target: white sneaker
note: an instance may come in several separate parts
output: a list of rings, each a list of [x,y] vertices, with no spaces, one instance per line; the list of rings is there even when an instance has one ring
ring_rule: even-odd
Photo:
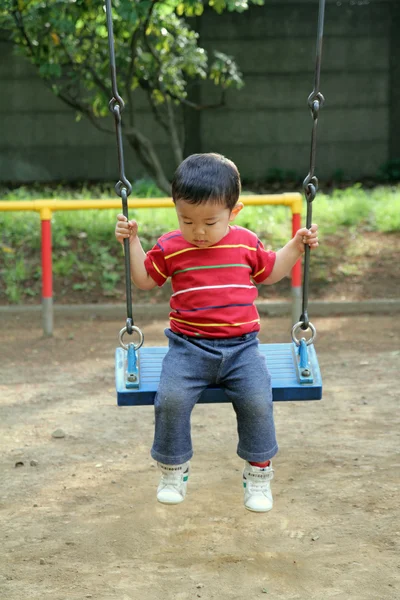
[[[162,503],[169,504],[177,504],[183,501],[186,495],[188,478],[190,469],[190,462],[179,465],[167,465],[159,463],[157,464],[161,471],[161,479],[157,491],[157,500]]]
[[[266,512],[272,509],[273,505],[273,501],[270,483],[273,477],[272,463],[267,467],[263,468],[251,465],[247,460],[243,472],[244,500],[245,508],[251,511],[258,512]]]

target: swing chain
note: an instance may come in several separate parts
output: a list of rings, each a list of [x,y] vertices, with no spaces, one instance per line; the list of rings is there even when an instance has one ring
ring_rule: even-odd
[[[115,187],[116,192],[118,196],[122,197],[122,192],[124,188],[128,197],[132,190],[132,186],[125,174],[122,129],[122,114],[125,104],[118,91],[117,83],[116,64],[113,29],[111,0],[105,0],[105,4],[107,23],[108,40],[110,61],[110,65],[112,89],[113,96],[109,103],[109,109],[114,116],[116,132],[119,169],[120,179]]]
[[[310,229],[312,224],[312,203],[317,195],[318,187],[318,179],[315,174],[316,155],[317,143],[317,129],[319,113],[325,101],[325,99],[319,89],[320,85],[320,78],[322,54],[322,48],[324,21],[325,5],[326,0],[319,0],[319,9],[317,35],[315,75],[314,89],[308,98],[308,103],[313,121],[311,140],[310,163],[310,170],[303,183],[304,192],[307,204],[306,225],[307,229]],[[294,326],[294,330],[300,325],[301,329],[306,330],[310,328],[312,332],[311,341],[315,336],[315,329],[309,321],[308,312],[309,277],[310,257],[310,248],[306,243],[304,257],[303,289],[302,306],[302,312],[299,323]]]
[[[318,179],[315,175],[316,151],[317,129],[319,112],[325,102],[325,98],[320,91],[314,89],[308,99],[308,104],[311,110],[311,115],[313,119],[313,124],[311,144],[310,166],[310,170],[303,183],[303,186],[308,206],[315,198],[318,190]]]
[[[128,221],[128,197],[132,190],[132,186],[125,174],[123,142],[122,125],[122,114],[125,104],[118,91],[117,84],[116,63],[114,42],[111,0],[105,0],[105,9],[106,13],[109,51],[111,78],[113,98],[109,101],[109,110],[114,115],[117,145],[117,150],[119,170],[119,180],[115,187],[116,194],[122,199],[122,209],[124,215]],[[143,340],[143,334],[133,325],[132,306],[131,274],[130,263],[130,252],[129,239],[124,239],[125,274],[126,292],[126,304],[127,312],[126,327],[120,333],[120,343],[124,347],[121,334],[126,332],[130,335],[135,331],[139,332],[141,342],[138,347],[142,346]]]
[[[115,121],[117,142],[118,158],[120,179],[115,186],[115,190],[118,196],[123,197],[122,195],[124,190],[126,191],[126,195],[129,196],[132,190],[132,186],[125,174],[124,161],[122,127],[122,112],[124,108],[124,102],[117,92],[113,90],[114,96],[109,103],[109,110],[113,113]]]

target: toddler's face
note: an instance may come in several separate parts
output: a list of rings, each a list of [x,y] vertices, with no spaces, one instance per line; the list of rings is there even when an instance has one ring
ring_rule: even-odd
[[[180,229],[185,240],[194,245],[201,248],[211,246],[219,242],[229,232],[229,222],[234,220],[234,219],[243,206],[240,202],[232,211],[220,204],[211,203],[206,203],[194,205],[182,200],[176,202],[176,208]]]

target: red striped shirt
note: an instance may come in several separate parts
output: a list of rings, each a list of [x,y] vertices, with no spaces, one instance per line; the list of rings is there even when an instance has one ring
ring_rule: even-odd
[[[228,234],[213,246],[202,248],[196,247],[185,240],[179,230],[170,232],[160,237],[157,243],[147,254],[145,261],[145,267],[148,273],[160,287],[170,276],[172,285],[170,324],[172,330],[185,335],[213,338],[240,336],[260,329],[260,318],[254,303],[258,293],[255,283],[261,283],[271,274],[276,258],[276,253],[265,249],[262,243],[253,232],[239,226],[231,226]]]

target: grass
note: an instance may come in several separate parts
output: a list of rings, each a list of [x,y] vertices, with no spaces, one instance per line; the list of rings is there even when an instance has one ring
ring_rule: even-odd
[[[80,185],[54,184],[47,185],[37,183],[30,185],[20,186],[14,189],[6,187],[0,185],[0,200],[23,200],[48,199],[107,199],[116,197],[113,183],[95,184],[84,183]],[[131,196],[143,198],[161,197],[165,195],[158,188],[154,182],[144,179],[136,181],[132,186]]]
[[[54,279],[61,282],[62,293],[82,293],[82,298],[95,291],[106,296],[112,296],[123,280],[123,262],[120,245],[115,242],[114,231],[117,211],[111,210],[58,212],[53,214],[52,230],[53,242],[53,265]],[[382,186],[367,191],[357,184],[346,189],[338,189],[329,194],[319,193],[313,204],[313,221],[319,223],[322,240],[327,240],[331,236],[352,236],[354,248],[361,247],[365,232],[399,233],[400,229],[400,186]],[[0,212],[0,303],[19,303],[40,296],[40,247],[41,247],[39,214],[27,212]],[[240,214],[236,222],[256,232],[267,247],[279,248],[291,237],[291,222],[289,209],[284,207],[264,207],[248,206]],[[92,186],[87,184],[79,188],[62,186],[23,186],[14,190],[0,189],[0,200],[29,200],[41,198],[76,199],[105,198],[116,197],[112,185]],[[139,209],[131,211],[130,216],[138,220],[142,242],[145,249],[149,249],[161,234],[178,226],[174,209]],[[314,272],[321,281],[329,279],[329,263],[337,253],[334,245],[322,244],[314,260]],[[158,197],[163,195],[152,182],[140,181],[135,184],[132,195],[138,197]],[[357,272],[357,266],[351,263],[352,252],[350,247],[346,259],[346,265],[338,270],[344,276],[349,276]]]

